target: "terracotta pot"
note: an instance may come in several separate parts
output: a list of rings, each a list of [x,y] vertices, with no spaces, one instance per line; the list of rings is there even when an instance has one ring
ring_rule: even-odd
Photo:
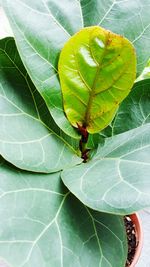
[[[138,214],[136,213],[134,214],[133,214],[129,216],[134,224],[135,224],[136,232],[136,236],[138,243],[138,244],[134,258],[132,264],[131,263],[130,267],[135,267],[137,262],[138,262],[141,252],[143,245],[143,233],[141,220]]]

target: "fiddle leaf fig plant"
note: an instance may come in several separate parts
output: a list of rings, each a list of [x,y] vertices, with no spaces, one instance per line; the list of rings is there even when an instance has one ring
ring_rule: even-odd
[[[128,247],[124,221],[124,215],[133,213],[150,205],[150,83],[149,79],[137,81],[150,56],[150,22],[149,15],[150,7],[147,0],[100,1],[34,0],[2,0],[2,5],[8,18],[14,37],[8,37],[0,40],[0,193],[0,264],[9,267],[111,267],[125,267],[127,258]]]

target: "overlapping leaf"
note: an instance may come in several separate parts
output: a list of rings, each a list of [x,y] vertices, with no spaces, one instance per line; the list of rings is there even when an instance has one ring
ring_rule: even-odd
[[[123,214],[133,213],[134,212],[150,205],[150,128],[150,124],[145,125],[122,134],[107,139],[103,147],[99,146],[97,153],[93,159],[88,163],[63,171],[62,176],[63,181],[70,191],[82,201],[86,205],[96,210],[110,213]]]
[[[9,19],[11,18],[11,26],[13,23],[13,29],[17,42],[19,51],[20,51],[22,59],[31,77],[47,104],[51,111],[51,114],[59,126],[67,133],[73,137],[78,138],[78,134],[71,126],[64,114],[63,110],[61,92],[57,74],[57,64],[60,51],[68,38],[82,27],[82,19],[80,13],[80,4],[76,1],[67,1],[67,6],[64,10],[64,5],[66,1],[50,1],[52,2],[44,1],[22,1],[17,0],[13,1],[3,1],[3,4],[7,10]]]
[[[30,80],[25,69],[24,68],[17,52],[14,40],[9,38],[0,41],[0,117],[0,123],[1,127],[0,136],[0,153],[9,161],[20,168],[34,171],[45,172],[51,172],[59,170],[66,166],[82,162],[76,155],[74,150],[63,139],[57,135],[54,131],[59,132],[53,120],[48,112],[42,99]],[[45,121],[48,125],[44,124]]]
[[[147,123],[150,123],[150,80],[148,79],[136,83],[133,89],[129,95],[123,102],[120,107],[112,124],[112,135],[116,135],[117,134],[122,133],[131,129],[136,128]]]
[[[65,45],[60,55],[59,64],[58,68],[63,96],[64,108],[66,114],[69,120],[74,127],[78,127],[78,125],[86,127],[87,131],[90,133],[94,133],[98,132],[107,126],[111,121],[117,109],[119,104],[128,94],[133,85],[136,75],[136,58],[134,48],[130,42],[121,36],[115,34],[100,27],[94,26],[93,27],[89,27],[82,30],[73,36]]]
[[[103,130],[100,134],[102,136],[106,137],[110,137],[114,135],[119,134],[124,132],[138,127],[150,122],[150,108],[149,110],[150,104],[150,80],[146,79],[135,83],[135,84],[132,90],[125,100],[122,102],[116,114],[114,119],[108,127]]]
[[[150,77],[150,58],[146,66],[141,74],[138,78],[137,81],[139,81],[145,79],[149,79]]]
[[[22,59],[33,81],[40,92],[45,99],[53,117],[59,126],[67,133],[72,136],[78,137],[76,132],[71,128],[63,113],[61,93],[60,92],[60,87],[57,75],[57,65],[60,51],[69,37],[84,26],[101,25],[106,28],[127,37],[135,45],[137,53],[138,61],[137,69],[139,74],[143,69],[146,63],[149,58],[150,44],[149,40],[150,36],[150,16],[149,18],[150,8],[148,0],[125,0],[121,1],[111,0],[107,1],[99,0],[93,0],[89,1],[85,0],[79,1],[75,0],[69,1],[68,0],[58,1],[53,0],[49,1],[23,0],[24,1],[16,0],[3,0],[3,4],[13,30]]]
[[[115,267],[124,267],[127,253],[126,237],[123,220],[120,216],[108,215],[101,213],[94,212],[86,207],[68,192],[64,187],[61,181],[59,173],[51,174],[35,174],[15,169],[1,161],[0,172],[1,170],[0,185],[1,190],[0,199],[0,257],[4,259],[11,267],[48,267],[52,266],[59,267],[65,266],[70,267],[83,267],[87,266],[102,267],[110,266]]]

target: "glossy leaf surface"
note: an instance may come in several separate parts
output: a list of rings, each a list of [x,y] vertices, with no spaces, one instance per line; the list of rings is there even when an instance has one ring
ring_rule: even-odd
[[[150,124],[145,125],[122,134],[106,139],[104,146],[99,146],[97,153],[91,161],[62,172],[62,177],[63,181],[70,191],[86,205],[96,210],[110,213],[123,214],[128,214],[149,206],[150,204],[150,156]]]
[[[120,36],[106,30],[100,27],[95,26],[93,27],[89,27],[82,30],[69,39],[62,50],[59,61],[59,67],[58,67],[62,91],[63,92],[64,110],[69,120],[74,127],[82,126],[84,125],[89,133],[94,133],[98,132],[107,126],[114,116],[119,104],[128,94],[134,82],[136,75],[136,58],[134,48],[128,40]]]
[[[0,136],[0,152],[3,157],[18,167],[22,169],[41,172],[51,172],[59,170],[67,166],[81,162],[81,159],[77,157],[73,149],[63,138],[58,136],[58,130],[45,105],[42,98],[36,90],[28,76],[26,71],[22,64],[13,39],[9,39],[0,40],[0,123],[1,127]]]
[[[1,170],[0,183],[1,192],[0,201],[0,258],[7,262],[8,266],[15,267],[51,267],[60,267],[64,266],[71,267],[83,267],[87,266],[100,267],[112,266],[113,267],[124,267],[127,253],[126,236],[122,217],[95,212],[86,207],[67,191],[61,181],[59,173],[51,174],[35,174],[28,172],[21,172],[1,161],[0,172]]]
[[[129,39],[135,45],[137,56],[137,70],[139,75],[145,66],[150,56],[150,44],[149,40],[150,36],[150,8],[148,0],[130,0],[116,1],[110,0],[106,1],[100,0],[84,0],[80,1],[74,0],[70,1],[66,0],[60,1],[50,0],[52,1],[44,0],[45,1],[29,0],[4,0],[2,2],[14,33],[18,48],[22,59],[27,69],[30,76],[45,100],[49,108],[54,119],[63,131],[72,136],[78,138],[77,134],[71,127],[63,113],[62,100],[57,73],[59,54],[65,43],[73,34],[81,29],[81,28],[93,25],[100,25],[107,29],[122,35]],[[63,7],[67,5],[67,9]]]

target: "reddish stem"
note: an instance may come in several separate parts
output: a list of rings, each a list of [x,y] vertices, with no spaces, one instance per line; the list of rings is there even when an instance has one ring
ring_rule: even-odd
[[[82,162],[87,162],[88,158],[88,155],[89,149],[86,148],[86,146],[88,139],[88,135],[89,135],[87,131],[86,126],[80,126],[77,122],[78,128],[78,129],[81,135],[81,139],[79,143],[79,147],[81,152],[81,157],[82,157],[84,161]]]

